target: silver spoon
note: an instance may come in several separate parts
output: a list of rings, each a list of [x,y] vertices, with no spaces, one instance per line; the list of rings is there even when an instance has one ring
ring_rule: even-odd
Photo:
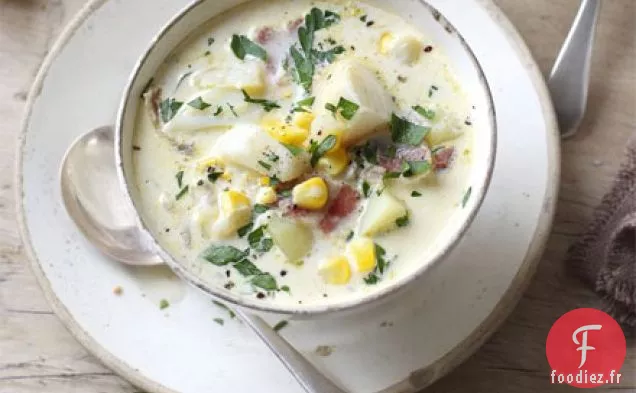
[[[101,127],[85,134],[76,140],[68,150],[62,164],[60,181],[63,200],[69,214],[85,237],[102,252],[113,259],[129,265],[155,265],[163,263],[148,246],[144,233],[140,231],[134,219],[135,212],[121,192],[115,165],[113,130],[109,127]],[[279,359],[308,393],[345,393],[323,374],[277,333],[260,317],[237,308],[232,310],[257,334]]]
[[[562,139],[569,137],[577,132],[586,110],[590,75],[590,68],[595,34],[600,8],[600,0],[582,0],[580,8],[566,39],[560,51],[549,77],[548,84],[557,115]]]

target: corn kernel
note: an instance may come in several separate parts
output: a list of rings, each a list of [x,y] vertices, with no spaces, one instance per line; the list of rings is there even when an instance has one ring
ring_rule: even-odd
[[[327,203],[328,197],[328,189],[324,180],[319,177],[314,177],[295,186],[292,191],[292,200],[294,204],[302,208],[313,210],[321,209]]]
[[[308,138],[309,133],[308,129],[305,129],[276,120],[265,120],[260,124],[266,131],[271,136],[279,142],[299,146]]]
[[[388,53],[390,48],[390,44],[393,39],[393,34],[389,32],[386,32],[381,35],[379,42],[379,52],[384,55]]]
[[[325,282],[335,285],[344,285],[350,280],[351,274],[351,270],[347,258],[343,256],[339,256],[325,260],[319,267],[319,272]]]
[[[315,114],[308,112],[296,112],[293,118],[292,123],[294,125],[300,128],[308,130],[311,128],[311,124],[315,118]]]
[[[228,190],[220,194],[219,201],[219,208],[223,213],[228,214],[233,212],[239,209],[246,208],[250,209],[250,199],[244,194],[238,191],[232,190]]]
[[[259,177],[259,185],[262,186],[269,186],[271,182],[270,178],[266,176],[263,176]]]
[[[275,190],[271,187],[261,187],[257,192],[255,199],[257,203],[264,204],[271,204],[277,201],[277,195]]]
[[[376,264],[375,246],[372,240],[363,236],[362,238],[352,239],[347,245],[346,251],[349,257],[355,264],[359,272],[364,273],[370,272],[375,268]]]
[[[345,149],[341,148],[336,150],[329,152],[319,159],[317,165],[318,169],[327,173],[330,175],[335,176],[343,172],[346,168],[350,162],[348,154]]]

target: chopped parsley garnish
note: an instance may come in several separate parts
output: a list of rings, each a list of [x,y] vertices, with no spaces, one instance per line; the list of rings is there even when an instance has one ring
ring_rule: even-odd
[[[176,196],[176,200],[179,200],[188,193],[189,189],[189,186],[187,185],[181,189]]]
[[[169,307],[170,305],[169,301],[165,299],[161,299],[159,303],[159,306],[160,310],[163,310]]]
[[[435,92],[439,90],[439,88],[437,86],[433,85],[429,88],[428,95],[428,97],[431,98]]]
[[[259,165],[263,167],[264,169],[269,170],[271,169],[271,165],[261,160],[259,160],[257,161]]]
[[[410,177],[425,173],[429,171],[433,167],[429,161],[409,161],[405,163],[404,168],[402,175],[405,177]]]
[[[205,56],[209,56],[211,53],[211,51],[207,50],[206,50],[203,55],[205,58]]]
[[[227,105],[232,113],[235,117],[238,117],[238,115],[235,110],[233,105],[232,105],[229,103],[227,103]]]
[[[365,198],[368,198],[370,194],[370,187],[369,183],[365,180],[362,184],[362,191]]]
[[[238,262],[245,258],[249,253],[241,250],[229,245],[211,245],[200,254],[201,258],[215,265],[220,266],[224,266],[229,263],[233,263]]]
[[[270,250],[273,246],[273,239],[265,237],[265,226],[261,226],[249,233],[247,240],[251,248],[258,252],[266,252]]]
[[[372,144],[368,141],[362,148],[361,152],[363,156],[369,163],[374,164],[374,165],[378,163],[377,154],[377,149],[378,149],[377,145]]]
[[[416,111],[419,114],[427,119],[432,120],[435,118],[436,112],[432,110],[428,110],[419,105],[417,105],[412,107],[412,109]]]
[[[280,108],[280,107],[276,102],[267,100],[265,99],[257,99],[250,97],[248,93],[244,90],[242,90],[245,102],[257,104],[262,106],[265,111],[268,112],[272,111],[273,109]]]
[[[324,106],[328,111],[332,112],[334,118],[338,112],[343,118],[347,120],[351,120],[355,115],[359,108],[359,105],[340,96],[339,102],[335,105],[328,103]]]
[[[374,285],[378,283],[379,282],[379,278],[376,274],[372,272],[368,276],[363,278],[364,282],[368,285]]]
[[[288,149],[293,156],[296,156],[303,152],[303,149],[299,147],[289,144],[284,143],[280,143],[286,148]]]
[[[221,326],[225,325],[224,324],[224,320],[221,318],[215,318],[212,320]]]
[[[347,236],[345,240],[348,241],[349,241],[353,238],[354,234],[354,231],[350,231]]]
[[[285,285],[284,285],[280,287],[280,290],[285,292],[290,293],[291,291],[289,286]]]
[[[181,75],[177,81],[176,85],[175,86],[175,91],[178,90],[181,85],[192,73],[192,70]]]
[[[255,286],[269,291],[273,291],[277,289],[277,285],[276,280],[272,275],[268,273],[264,273],[256,276],[251,280],[251,284]]]
[[[408,225],[409,223],[409,218],[408,214],[404,216],[397,219],[396,220],[395,222],[398,227],[404,227]]]
[[[420,145],[431,128],[415,124],[394,114],[393,113],[391,124],[391,134],[393,142],[416,146]]]
[[[213,183],[217,181],[216,180],[223,175],[224,172],[221,172],[213,171],[209,173],[208,174],[208,180]]]
[[[300,45],[302,52],[293,45],[290,49],[290,54],[295,66],[296,74],[296,78],[306,91],[311,90],[315,68],[315,64],[316,56],[333,61],[332,56],[341,51],[335,48],[328,54],[315,55],[319,52],[313,50],[314,39],[315,32],[321,29],[326,28],[339,21],[341,16],[331,11],[323,11],[314,7],[305,17],[305,24],[298,29],[298,36]]]
[[[320,142],[320,143],[316,145],[312,145],[311,149],[311,158],[310,162],[312,167],[315,166],[319,159],[328,152],[335,147],[337,141],[337,137],[333,135],[329,135]]]
[[[181,188],[182,186],[183,179],[184,173],[184,171],[179,171],[175,176],[175,177],[177,181],[178,187]]]
[[[223,107],[222,106],[218,106],[217,109],[213,115],[214,117],[215,115],[215,117],[220,115],[223,111]]]
[[[412,197],[419,197],[423,195],[419,192],[417,191],[412,191],[411,196]]]
[[[282,320],[278,322],[272,329],[276,332],[280,331],[282,329],[288,325],[288,321],[286,320]]]
[[[162,122],[165,123],[169,122],[177,113],[183,104],[183,102],[175,100],[174,98],[167,98],[160,103],[159,107],[159,111]]]
[[[204,110],[210,107],[212,105],[206,102],[200,97],[200,96],[195,99],[189,102],[188,101],[188,106],[200,110]]]
[[[261,204],[255,204],[253,210],[254,213],[258,215],[264,213],[270,209],[268,206]]]
[[[251,231],[253,227],[253,223],[250,223],[242,227],[237,230],[237,235],[241,238],[245,236]]]
[[[376,243],[375,242],[376,262],[376,269],[380,272],[378,273],[383,274],[389,263],[385,259],[386,251],[381,246]]]
[[[400,177],[402,173],[400,172],[386,172],[383,176],[383,180],[391,179],[395,179]]]
[[[269,177],[270,184],[271,186],[275,186],[279,184],[280,184],[280,180],[274,175]]]
[[[265,61],[267,60],[267,54],[265,50],[260,46],[252,41],[244,35],[239,35],[232,35],[231,48],[236,57],[242,60],[245,60],[246,55],[250,55]]]
[[[346,49],[342,45],[338,45],[326,51],[312,50],[312,55],[314,59],[318,61],[323,62],[333,63],[336,59],[336,55],[344,53]]]
[[[263,273],[257,266],[247,259],[244,259],[239,262],[235,263],[233,266],[240,274],[246,277],[251,276],[258,275]]]
[[[272,152],[265,152],[264,154],[270,161],[275,163],[275,162],[279,161],[280,158],[276,153]]]
[[[313,104],[315,100],[315,96],[310,96],[295,103],[295,104],[291,111],[292,113],[297,112],[307,112],[309,111],[305,108],[307,107],[311,107]]]
[[[472,187],[469,187],[465,193],[462,199],[462,207],[463,209],[466,205],[471,195],[472,191]]]

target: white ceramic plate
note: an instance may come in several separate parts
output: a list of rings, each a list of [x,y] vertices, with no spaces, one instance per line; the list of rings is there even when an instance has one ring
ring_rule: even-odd
[[[54,46],[39,73],[30,96],[20,147],[17,174],[21,228],[35,273],[56,312],[77,338],[110,367],[147,391],[193,393],[227,391],[242,393],[255,391],[300,392],[300,388],[254,334],[195,290],[188,288],[164,272],[124,267],[103,257],[84,240],[65,213],[59,193],[58,168],[65,151],[75,137],[92,128],[112,122],[121,91],[138,56],[158,29],[189,1],[185,0],[95,0],[71,23]],[[362,314],[318,321],[293,321],[282,333],[332,378],[350,392],[407,391],[426,386],[471,354],[508,314],[528,282],[547,237],[554,210],[559,172],[558,139],[554,116],[543,80],[525,45],[503,15],[487,0],[430,0],[466,38],[482,65],[494,95],[499,131],[497,162],[489,193],[466,237],[449,257],[400,298]],[[315,354],[318,345],[329,345],[334,352],[326,358]],[[159,311],[160,298],[170,299],[172,306]],[[123,296],[114,296],[113,287],[123,286]],[[224,327],[213,321],[224,317]]]

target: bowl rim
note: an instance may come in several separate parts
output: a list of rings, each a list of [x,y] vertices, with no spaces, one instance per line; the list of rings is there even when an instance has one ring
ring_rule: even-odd
[[[493,94],[480,62],[468,43],[459,31],[444,16],[440,11],[425,0],[416,1],[433,15],[435,20],[444,26],[448,32],[456,37],[476,69],[479,82],[485,93],[488,119],[491,126],[488,131],[490,141],[488,145],[486,173],[478,187],[472,186],[471,195],[474,201],[465,219],[456,231],[445,240],[445,244],[427,263],[423,264],[410,274],[364,296],[346,299],[335,304],[309,304],[300,306],[278,305],[232,294],[227,294],[206,283],[201,277],[180,263],[164,248],[147,227],[131,193],[124,166],[123,144],[124,126],[129,100],[140,98],[132,91],[141,71],[157,45],[175,25],[197,8],[210,0],[193,0],[172,17],[154,36],[136,62],[129,76],[122,94],[114,126],[115,134],[115,156],[118,178],[125,196],[134,208],[135,219],[141,232],[146,235],[157,253],[174,272],[188,283],[198,288],[210,296],[238,306],[261,312],[298,316],[319,316],[349,311],[376,303],[384,299],[388,299],[400,293],[446,258],[458,244],[473,222],[482,205],[490,185],[496,161],[497,138],[498,130]],[[194,32],[217,14],[206,21],[189,29],[189,33]],[[230,9],[251,0],[239,0]]]

